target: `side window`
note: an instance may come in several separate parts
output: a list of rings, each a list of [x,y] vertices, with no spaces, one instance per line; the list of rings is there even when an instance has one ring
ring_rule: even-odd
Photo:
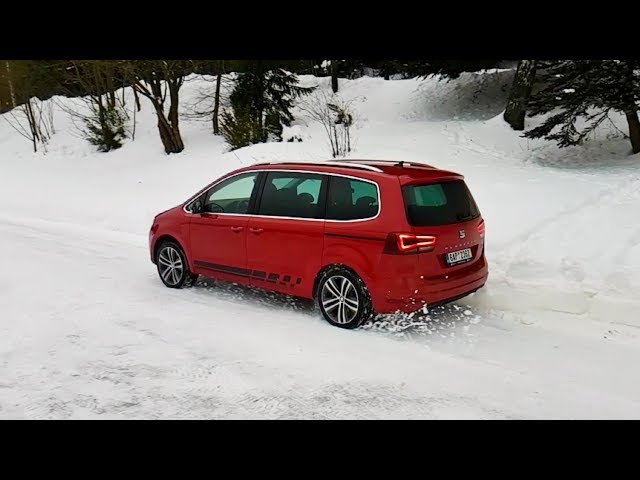
[[[289,183],[292,182],[292,178],[281,177],[279,178],[272,178],[272,183],[277,187],[275,188],[280,189],[284,187]]]
[[[365,219],[375,217],[379,210],[379,199],[377,186],[370,182],[348,179],[343,177],[333,176],[330,180],[327,204],[327,219],[342,220],[348,220]]]
[[[305,193],[312,196],[311,203],[318,206],[322,181],[320,178],[310,178],[303,181],[297,185],[296,189],[299,196]],[[307,195],[303,197],[308,199]]]
[[[258,172],[252,172],[233,177],[218,184],[210,189],[205,195],[203,211],[213,213],[228,213],[243,214],[248,211],[249,203],[256,181]]]
[[[284,172],[268,172],[258,212],[259,215],[294,217],[301,218],[323,218],[323,209],[320,203],[321,193],[327,181],[326,176],[315,174]]]

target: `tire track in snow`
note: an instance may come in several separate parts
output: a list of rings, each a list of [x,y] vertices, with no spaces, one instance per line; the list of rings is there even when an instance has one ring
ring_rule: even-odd
[[[141,247],[147,247],[148,238],[145,235],[104,229],[72,223],[54,221],[30,217],[15,217],[0,213],[0,227],[3,225],[14,228],[30,230],[48,235],[60,236],[71,233],[76,238],[81,237],[90,238],[104,244],[123,243],[130,246]]]

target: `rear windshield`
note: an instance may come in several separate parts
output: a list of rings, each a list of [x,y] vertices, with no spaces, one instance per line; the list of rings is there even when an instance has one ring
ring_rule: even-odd
[[[426,185],[407,185],[402,188],[408,222],[414,226],[433,226],[457,223],[467,221],[478,217],[480,213],[472,196],[464,181],[458,180]]]

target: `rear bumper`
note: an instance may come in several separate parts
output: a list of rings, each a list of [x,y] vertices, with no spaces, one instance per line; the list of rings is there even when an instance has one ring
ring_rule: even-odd
[[[484,286],[488,276],[488,266],[484,256],[467,269],[460,270],[454,274],[426,277],[417,275],[413,278],[403,278],[401,284],[403,288],[399,289],[396,285],[378,292],[373,295],[374,310],[378,313],[392,313],[398,311],[408,313],[416,311],[426,306],[430,307],[451,302],[469,295]]]

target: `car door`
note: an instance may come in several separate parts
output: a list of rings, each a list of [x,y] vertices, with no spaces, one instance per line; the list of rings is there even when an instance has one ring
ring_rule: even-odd
[[[270,171],[266,174],[262,194],[257,207],[257,215],[250,218],[247,231],[247,248],[248,266],[251,271],[251,283],[257,286],[289,294],[305,297],[311,297],[315,277],[321,265],[324,236],[324,217],[327,177],[323,174],[300,172]]]
[[[192,257],[196,273],[241,283],[250,283],[247,268],[246,230],[250,205],[255,199],[258,172],[249,172],[231,177],[213,186],[199,199],[201,203],[198,212],[194,214],[190,223],[190,237]]]

